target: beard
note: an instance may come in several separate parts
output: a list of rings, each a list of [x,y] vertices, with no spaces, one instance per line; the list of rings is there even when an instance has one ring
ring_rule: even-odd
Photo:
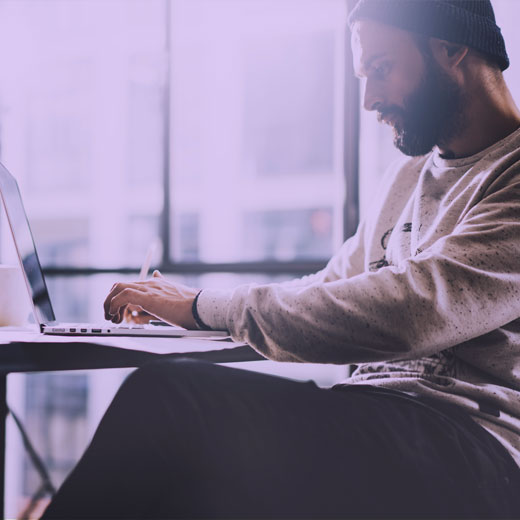
[[[396,106],[383,107],[379,109],[378,119],[381,120],[389,116],[395,116],[394,137],[394,145],[404,154],[410,156],[418,156],[427,154],[436,146],[447,142],[461,131],[464,125],[464,117],[463,113],[464,99],[461,87],[438,66],[432,58],[425,61],[425,72],[418,88],[404,100],[404,108]]]

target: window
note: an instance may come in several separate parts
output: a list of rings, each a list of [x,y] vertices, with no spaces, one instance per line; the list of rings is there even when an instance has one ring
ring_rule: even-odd
[[[58,319],[65,321],[103,320],[101,302],[115,279],[134,278],[150,244],[160,238],[155,264],[177,280],[196,286],[213,287],[231,286],[248,281],[275,282],[319,269],[357,223],[357,207],[344,199],[356,200],[355,182],[357,105],[355,82],[346,82],[350,57],[344,0],[27,0],[0,1],[0,159],[18,179]],[[126,371],[105,371],[101,373],[15,376],[9,380],[10,405],[23,417],[37,448],[49,465],[54,483],[59,484],[75,462]],[[39,484],[31,464],[20,462],[23,450],[11,423],[8,435],[8,484],[5,513],[15,518]],[[315,368],[263,363],[260,368],[330,384],[345,375],[344,367]],[[5,221],[0,223],[0,259],[12,258]],[[55,448],[56,435],[68,438],[71,450],[63,453]]]
[[[325,260],[341,242],[343,197],[337,195],[343,176],[343,118],[345,63],[345,6],[342,1],[288,0],[221,0],[181,0],[173,2],[171,60],[171,220],[193,223],[193,234],[173,234],[169,260],[176,263],[186,250],[197,251],[196,261],[211,263],[272,260],[292,261],[310,258]],[[268,228],[289,228],[309,243],[273,249],[270,239],[261,238]],[[323,208],[331,215],[329,232],[319,242],[313,239],[314,208]]]
[[[190,244],[198,243],[198,260],[209,263],[251,261],[269,259],[288,261],[306,258],[327,259],[341,241],[343,198],[337,195],[343,176],[343,116],[345,64],[345,6],[342,1],[286,0],[222,0],[182,0],[175,2],[172,16],[171,183],[172,218],[182,220],[187,215],[198,215],[197,235],[186,237]],[[255,236],[266,232],[267,227],[290,229],[309,243],[273,249],[269,241]],[[321,241],[313,240],[312,228],[316,220],[314,208],[323,208],[331,215],[329,232],[324,234]],[[183,235],[179,234],[169,255],[172,262],[184,248]]]
[[[7,0],[0,3],[0,57],[4,71],[0,87],[0,130],[1,160],[18,179],[44,267],[117,268],[139,265],[151,238],[158,234],[159,216],[162,210],[162,189],[165,155],[165,102],[167,83],[167,2],[163,0],[45,0]],[[137,233],[132,233],[130,226],[140,220]],[[154,221],[154,226],[141,226],[142,220]]]
[[[1,159],[19,180],[44,268],[101,268],[105,269],[138,268],[150,243],[160,235],[164,246],[162,258],[156,260],[167,270],[180,262],[219,264],[270,259],[288,262],[309,259],[325,261],[343,240],[344,174],[344,105],[347,52],[346,31],[346,8],[343,0],[214,0],[46,0],[36,3],[29,0],[5,0],[0,6],[0,53],[5,73],[0,89],[1,103],[0,124]],[[291,227],[307,244],[287,248],[278,257],[263,240],[252,250],[247,244],[258,228],[257,218]],[[316,209],[330,215],[330,230],[315,239]]]

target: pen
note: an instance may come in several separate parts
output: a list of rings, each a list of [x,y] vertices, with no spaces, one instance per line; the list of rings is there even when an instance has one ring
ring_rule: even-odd
[[[142,265],[139,276],[139,281],[144,281],[147,276],[155,253],[158,247],[158,240],[154,240],[149,246]]]
[[[147,276],[155,253],[158,248],[159,244],[158,238],[150,244],[148,248],[142,265],[140,270],[139,277],[139,281],[144,281]],[[134,318],[138,316],[139,312],[135,310],[131,313]]]

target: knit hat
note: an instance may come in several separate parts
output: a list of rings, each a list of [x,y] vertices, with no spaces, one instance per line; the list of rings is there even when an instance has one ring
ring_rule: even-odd
[[[495,16],[490,0],[359,0],[349,16],[349,26],[360,19],[370,19],[409,31],[468,46],[483,53],[497,62],[502,71],[509,67],[509,60],[500,28],[496,24]]]

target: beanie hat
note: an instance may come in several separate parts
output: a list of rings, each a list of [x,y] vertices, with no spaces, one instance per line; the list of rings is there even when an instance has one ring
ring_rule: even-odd
[[[391,25],[405,30],[468,46],[483,53],[496,62],[502,71],[509,67],[509,60],[500,28],[496,24],[495,16],[490,0],[359,0],[350,15],[348,21],[350,26],[357,21],[364,19],[371,19],[387,25]]]

